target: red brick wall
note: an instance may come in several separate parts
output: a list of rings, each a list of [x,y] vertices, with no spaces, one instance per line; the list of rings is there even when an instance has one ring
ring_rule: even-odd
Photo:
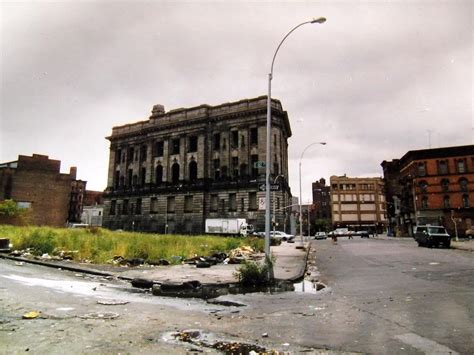
[[[73,177],[71,174],[60,174],[60,161],[56,160],[50,160],[47,156],[34,154],[32,157],[24,156],[19,156],[18,164],[16,168],[11,168],[1,169],[0,176],[4,175],[11,174],[11,193],[10,198],[17,202],[30,202],[31,206],[28,216],[28,220],[31,224],[38,225],[65,226],[68,219],[71,192]],[[3,195],[5,188],[6,178],[2,178],[0,189]],[[0,196],[3,199],[9,196]]]

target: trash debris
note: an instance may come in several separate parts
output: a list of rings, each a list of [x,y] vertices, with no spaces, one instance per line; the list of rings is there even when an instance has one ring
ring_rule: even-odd
[[[15,262],[15,265],[18,266],[23,266],[24,264],[24,262]]]
[[[133,267],[137,266],[142,265],[146,262],[143,258],[137,258],[127,259],[121,256],[117,255],[112,258],[113,259],[108,261],[108,263],[125,267],[129,267],[129,266]]]
[[[149,260],[146,262],[148,265],[155,266],[166,266],[170,265],[170,262],[168,260],[164,259],[161,259],[157,260]]]
[[[142,288],[152,288],[154,283],[150,280],[138,278],[136,278],[132,280],[131,283],[133,287]]]
[[[97,303],[103,305],[124,305],[129,303],[129,301],[113,300],[98,300]]]
[[[210,339],[209,335],[203,334],[198,330],[187,330],[170,334],[177,340],[198,346],[205,347],[217,350],[226,354],[276,354],[278,352],[270,351],[258,345],[227,341],[215,341]]]
[[[25,313],[22,317],[24,319],[34,319],[40,316],[41,312],[37,311],[33,311]]]
[[[93,313],[89,313],[82,316],[79,318],[86,319],[105,319],[109,320],[110,319],[114,319],[119,317],[119,314],[117,313],[111,312],[107,312],[101,313],[95,312]]]

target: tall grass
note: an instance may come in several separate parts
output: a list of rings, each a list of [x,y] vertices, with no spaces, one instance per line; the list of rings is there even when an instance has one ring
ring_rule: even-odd
[[[20,227],[5,225],[0,225],[0,237],[9,238],[13,245],[13,249],[23,250],[29,248],[33,249],[36,254],[46,253],[51,254],[57,253],[62,250],[67,251],[78,251],[72,255],[74,259],[80,261],[87,260],[93,263],[105,263],[109,261],[115,256],[121,256],[128,259],[135,258],[142,258],[149,261],[154,260],[165,259],[172,263],[178,263],[180,258],[184,259],[195,256],[209,256],[216,252],[227,252],[237,247],[247,245],[259,251],[263,251],[263,240],[254,238],[239,238],[208,236],[163,235],[128,232],[115,232],[100,228],[82,229],[74,229],[43,227]]]

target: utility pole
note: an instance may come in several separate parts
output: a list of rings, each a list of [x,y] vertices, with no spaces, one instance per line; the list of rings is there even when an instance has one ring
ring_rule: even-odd
[[[454,216],[454,210],[451,210],[451,218],[454,224],[455,228],[455,239],[457,243],[459,241],[458,236],[457,224],[456,220]]]

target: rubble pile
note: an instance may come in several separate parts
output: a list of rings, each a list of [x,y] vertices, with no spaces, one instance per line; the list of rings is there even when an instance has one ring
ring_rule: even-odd
[[[197,255],[184,261],[185,264],[189,264],[194,265],[199,268],[203,268],[218,264],[240,264],[248,260],[256,258],[256,251],[249,246],[244,246],[231,250],[228,255],[222,252],[215,253],[208,257],[198,256]]]

